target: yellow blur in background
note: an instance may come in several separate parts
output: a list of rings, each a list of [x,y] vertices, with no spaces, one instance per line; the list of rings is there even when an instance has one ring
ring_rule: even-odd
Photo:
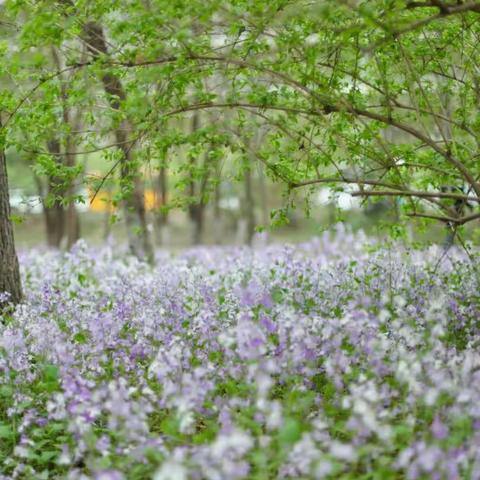
[[[89,210],[98,213],[106,213],[115,211],[117,207],[113,205],[113,199],[114,195],[113,192],[105,191],[100,191],[96,193],[92,190],[89,190]],[[153,190],[145,190],[144,195],[145,208],[149,211],[160,207],[160,201],[159,199]]]

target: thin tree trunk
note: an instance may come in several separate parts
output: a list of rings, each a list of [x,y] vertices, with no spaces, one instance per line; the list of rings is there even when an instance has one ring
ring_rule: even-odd
[[[104,203],[106,208],[104,216],[103,233],[103,239],[106,243],[110,238],[112,228],[112,221],[111,221],[113,209],[110,200],[112,197],[112,192],[111,187],[107,184],[106,190],[108,201]]]
[[[268,194],[268,188],[267,181],[264,169],[265,167],[261,164],[259,171],[260,194],[261,200],[261,206],[262,222],[264,227],[268,226],[270,222],[270,214]]]
[[[244,172],[244,199],[242,207],[242,216],[244,227],[244,235],[243,242],[247,244],[251,246],[255,230],[255,223],[254,201],[252,187],[252,178],[250,166],[247,166]]]
[[[129,135],[133,129],[130,121],[126,118],[115,130],[116,141],[122,153],[122,158],[120,166],[121,183],[125,193],[123,204],[127,229],[128,242],[131,253],[139,258],[153,262],[153,248],[147,226],[143,182],[140,176],[139,170],[132,157],[131,146],[127,143]],[[108,53],[105,37],[102,26],[94,22],[87,22],[84,26],[82,35],[90,54],[95,58]],[[101,79],[111,107],[115,110],[120,110],[122,102],[127,98],[119,77],[111,73],[103,73]]]
[[[221,188],[220,173],[217,167],[216,178],[216,182],[214,194],[214,202],[213,207],[214,223],[213,227],[214,231],[214,241],[216,245],[221,244],[222,233],[222,218],[220,205],[221,199]]]
[[[204,239],[204,230],[206,206],[206,197],[209,178],[211,171],[211,161],[207,151],[204,157],[201,182],[198,188],[198,199],[197,203],[191,206],[191,217],[194,223],[193,238],[193,243],[198,244],[202,243]]]
[[[68,250],[77,242],[80,237],[81,233],[80,219],[78,211],[74,202],[70,202],[65,210],[65,225],[66,245]],[[75,152],[76,147],[72,134],[68,133],[66,140],[65,147],[67,154],[65,157],[65,165],[68,167],[74,167],[76,163]],[[69,185],[65,194],[68,196],[73,196],[76,192],[75,185]],[[64,120],[67,124],[71,121],[69,109],[64,108]],[[78,115],[76,120],[73,121],[73,129],[78,131],[80,124],[79,119],[81,115]]]
[[[107,242],[110,237],[111,233],[111,214],[110,209],[107,209],[104,216],[104,221],[103,238],[104,242]]]
[[[49,247],[56,248],[60,248],[65,231],[65,211],[60,199],[64,193],[62,186],[62,179],[55,177],[48,177],[48,195],[54,197],[54,201],[51,205],[43,198],[44,213],[46,225],[47,242]],[[54,139],[47,143],[47,147],[50,154],[54,156],[56,162],[60,163],[61,161],[58,156],[60,152],[60,144],[58,140]]]
[[[192,244],[195,245],[202,243],[203,238],[204,216],[204,208],[203,197],[207,179],[207,174],[205,171],[202,180],[202,185],[197,185],[195,178],[195,170],[198,160],[194,156],[190,160],[190,171],[189,194],[191,199],[198,197],[195,201],[196,202],[189,205],[189,215],[192,226]],[[192,132],[195,132],[199,127],[199,116],[198,112],[194,112],[192,119]],[[205,168],[207,165],[207,157],[204,163]]]
[[[190,206],[190,217],[192,221],[193,230],[192,233],[192,243],[195,245],[201,244],[203,242],[204,226],[204,217],[205,207],[204,203],[201,201],[198,203]]]
[[[68,92],[66,86],[66,81],[61,81],[62,103],[62,109],[63,121],[65,125],[70,125],[70,129],[66,136],[65,145],[65,156],[61,159],[67,167],[74,167],[76,163],[76,158],[75,153],[76,147],[74,139],[71,131],[76,131],[80,129],[81,117],[78,111],[75,116],[68,104]],[[60,243],[65,245],[69,250],[80,237],[80,220],[77,209],[74,203],[70,202],[67,207],[63,206],[63,219],[64,225],[62,238]],[[52,54],[57,70],[61,70],[63,66],[57,49],[52,46]],[[63,196],[72,197],[75,193],[75,185],[69,185],[63,193]]]
[[[18,260],[15,248],[13,226],[11,220],[11,215],[6,160],[4,149],[0,145],[0,293],[5,292],[9,295],[8,301],[16,304],[20,302],[22,298],[22,291]],[[0,297],[0,308],[7,303],[3,297]],[[0,118],[0,131],[2,128],[2,123]]]
[[[246,244],[251,245],[255,231],[255,226],[256,224],[254,207],[255,209],[252,187],[252,173],[250,167],[245,170],[244,178],[245,188],[245,211],[247,222],[247,233]]]
[[[199,243],[198,235],[199,236],[198,228],[196,224],[197,216],[197,204],[190,203],[188,207],[188,211],[192,229],[191,238],[192,244],[196,244]],[[189,196],[192,203],[196,193],[196,184],[194,176],[194,170],[196,166],[197,158],[192,156],[189,161],[190,165],[190,173],[189,190]],[[199,117],[198,112],[194,111],[192,118],[192,134],[198,129],[199,125]]]
[[[76,208],[74,202],[68,205],[66,213],[66,231],[67,245],[67,249],[70,249],[77,241],[80,237],[81,233],[80,220],[77,208]]]
[[[166,206],[168,199],[168,183],[167,179],[168,173],[166,165],[161,165],[157,181],[157,192],[159,200],[159,204],[156,210],[155,216],[157,231],[157,245],[166,245],[168,242],[168,236],[167,232],[169,227],[168,222],[168,212],[162,209]]]
[[[63,213],[63,209],[57,205],[49,206],[44,205],[44,214],[47,240],[48,247],[60,249],[61,245],[63,236],[64,218]]]
[[[447,250],[451,248],[455,244],[455,240],[457,232],[455,226],[448,222],[445,226],[445,237],[443,246]],[[451,125],[448,121],[440,120],[437,126],[439,128],[441,137],[450,142],[452,137]],[[443,115],[447,118],[451,118],[451,106],[449,96],[444,94],[440,96],[443,103]],[[457,215],[460,217],[464,215],[467,204],[465,201],[456,199],[453,207]],[[448,192],[464,194],[463,186],[448,185],[443,187],[442,190]],[[444,81],[440,81],[442,85]]]

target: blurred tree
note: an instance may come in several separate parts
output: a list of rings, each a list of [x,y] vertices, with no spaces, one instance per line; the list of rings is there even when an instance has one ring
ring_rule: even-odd
[[[253,183],[251,166],[249,161],[249,163],[244,170],[244,192],[242,206],[242,220],[245,225],[244,243],[251,245],[255,231],[256,222],[255,213],[255,205],[253,193]]]
[[[73,109],[69,104],[69,82],[68,78],[60,77],[61,110],[61,118],[62,126],[65,132],[63,144],[64,148],[63,155],[58,159],[69,169],[76,168],[76,145],[75,136],[79,134],[81,126],[81,108]],[[63,208],[64,224],[61,241],[56,245],[58,248],[65,239],[68,250],[80,237],[80,221],[77,209],[74,201],[69,201],[69,198],[75,198],[76,192],[75,184],[69,183],[60,193],[60,203]],[[61,70],[64,68],[60,53],[57,48],[52,48],[52,56],[57,70]],[[62,146],[60,142],[60,151]]]
[[[65,234],[65,212],[62,202],[63,178],[51,175],[47,177],[48,192],[40,192],[43,199],[47,238],[48,245],[52,247],[60,248],[63,239]],[[59,139],[52,139],[47,142],[47,150],[59,165],[62,161],[60,155],[61,151]]]
[[[156,198],[158,199],[159,205],[155,213],[157,232],[157,243],[160,245],[164,245],[168,243],[169,237],[169,226],[168,222],[169,220],[168,211],[166,207],[168,203],[168,168],[166,164],[166,159],[167,153],[165,152],[162,157],[156,184]]]
[[[121,186],[124,192],[123,201],[129,246],[132,253],[139,258],[153,262],[153,248],[148,230],[146,217],[143,180],[139,173],[137,163],[133,157],[132,150],[133,145],[127,138],[134,130],[128,116],[124,116],[122,120],[114,128],[114,133],[117,145],[121,152],[120,169]],[[88,21],[83,25],[82,37],[93,59],[97,60],[108,54],[107,44],[102,26],[94,21]],[[118,76],[108,70],[99,72],[111,108],[116,111],[121,111],[122,105],[126,100],[126,93]]]
[[[189,217],[192,225],[192,244],[195,245],[202,243],[204,230],[204,221],[205,207],[204,194],[208,179],[209,171],[206,164],[207,158],[205,155],[203,169],[199,164],[199,151],[193,150],[189,155],[189,173],[188,190],[190,201],[188,208]],[[199,113],[195,111],[192,117],[192,134],[195,135],[200,127],[200,122]]]

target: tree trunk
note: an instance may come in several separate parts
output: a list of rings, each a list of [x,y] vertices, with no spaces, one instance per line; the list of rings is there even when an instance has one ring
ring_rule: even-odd
[[[66,231],[67,249],[70,249],[77,241],[80,237],[81,233],[80,224],[80,220],[77,208],[76,208],[74,203],[70,203],[67,208],[66,215]]]
[[[104,220],[103,237],[103,241],[106,242],[109,240],[111,233],[111,214],[110,209],[107,209],[107,210],[104,215]]]
[[[454,225],[449,222],[445,226],[445,237],[443,246],[447,250],[451,248],[455,243],[457,231]],[[440,135],[446,142],[446,144],[450,144],[452,137],[451,123],[445,120],[438,120],[437,129],[438,127]],[[443,109],[443,115],[447,118],[452,118],[451,105],[449,95],[444,94],[440,96]],[[465,210],[468,205],[464,200],[458,199],[454,201],[453,209],[458,217],[465,215]],[[442,191],[463,194],[467,193],[469,192],[464,192],[463,185],[446,185],[441,188]],[[445,81],[440,80],[440,88]]]
[[[71,202],[65,209],[64,216],[65,214],[65,232],[67,249],[70,249],[79,239],[81,234],[80,219],[75,203]],[[75,154],[75,149],[76,147],[71,134],[68,133],[65,146],[66,151],[65,160],[65,165],[68,167],[74,167],[76,163]],[[65,107],[64,118],[64,122],[68,124],[72,123],[75,128],[79,128],[79,114],[76,121],[71,122],[70,113]],[[64,194],[70,197],[76,193],[75,185],[70,185]]]
[[[221,209],[220,205],[221,199],[221,188],[220,173],[217,167],[216,180],[217,182],[215,186],[213,210],[214,222],[213,228],[214,232],[214,242],[218,245],[222,243],[221,241],[223,232],[222,233],[223,228],[222,221]]]
[[[193,226],[192,235],[192,243],[197,246],[203,242],[204,224],[204,217],[205,207],[204,203],[201,201],[198,203],[190,206],[190,217],[192,221],[192,228]]]
[[[211,162],[207,151],[204,157],[201,181],[199,185],[197,185],[198,194],[198,198],[195,204],[190,205],[189,209],[190,217],[193,223],[192,241],[195,246],[202,243],[204,239],[204,230],[205,218],[206,202],[205,198],[207,193],[207,190],[211,167]],[[192,178],[190,192],[191,196],[195,196],[196,191],[195,188],[195,182]]]
[[[139,170],[132,157],[131,147],[128,143],[128,137],[133,129],[130,121],[126,118],[116,129],[114,133],[118,146],[122,152],[122,157],[120,167],[121,182],[124,193],[123,205],[127,230],[128,241],[130,252],[139,258],[152,262],[154,257],[153,248],[147,226],[143,182],[140,177]],[[100,55],[108,53],[103,28],[95,22],[88,22],[84,25],[82,36],[89,52],[96,60]],[[101,78],[111,109],[120,110],[122,102],[126,100],[126,94],[118,77],[111,73],[104,73]]]
[[[62,180],[56,177],[49,177],[47,190],[49,196],[53,196],[55,198],[52,204],[50,204],[43,198],[44,215],[46,228],[47,242],[48,246],[54,248],[60,248],[61,246],[65,231],[65,211],[60,199],[63,195]],[[47,143],[47,147],[50,154],[54,156],[56,162],[60,163],[61,161],[58,156],[60,152],[60,144],[58,140],[54,139]]]
[[[191,203],[189,206],[189,217],[191,221],[192,229],[192,244],[195,245],[201,244],[203,240],[204,218],[204,207],[205,207],[203,199],[204,193],[208,179],[208,170],[204,170],[201,185],[198,185],[195,179],[195,170],[198,162],[197,158],[193,157],[190,160],[190,172],[189,195],[192,200],[195,199],[195,203]],[[195,132],[199,127],[199,113],[194,111],[192,119],[192,132]],[[204,167],[207,167],[208,158],[206,155],[204,162]]]
[[[4,146],[0,146],[0,294],[6,292],[9,296],[8,301],[16,304],[20,302],[22,298],[22,291],[18,260],[15,249],[13,227],[11,220],[11,214],[9,198],[9,192],[5,153],[3,147]],[[8,302],[0,296],[0,309]],[[1,119],[0,120],[0,132],[2,128]]]
[[[244,200],[242,210],[242,216],[244,220],[245,226],[245,230],[244,243],[251,245],[255,231],[255,222],[254,201],[252,187],[252,180],[251,169],[249,165],[244,172]]]
[[[47,240],[48,247],[60,249],[62,243],[64,227],[64,213],[63,209],[60,205],[56,204],[52,206],[46,206],[44,203],[44,214],[46,230]]]
[[[268,192],[268,188],[267,181],[264,169],[265,167],[262,165],[259,171],[259,176],[261,205],[261,214],[263,226],[266,228],[270,223],[270,214]]]
[[[81,114],[77,111],[75,115],[68,103],[67,81],[61,81],[62,103],[62,113],[64,125],[70,125],[69,133],[67,133],[64,146],[65,150],[65,154],[62,159],[59,156],[59,162],[64,163],[68,167],[74,167],[76,163],[76,158],[75,154],[76,146],[72,132],[79,130],[81,122]],[[63,227],[62,238],[58,246],[66,246],[67,250],[73,246],[80,237],[80,219],[75,204],[71,202],[67,206],[63,206]],[[58,71],[62,70],[63,66],[57,49],[52,46],[52,55]],[[75,185],[69,185],[62,193],[62,197],[72,197],[75,193]],[[58,153],[62,149],[58,145]]]
[[[165,165],[162,165],[157,179],[157,192],[159,200],[159,204],[156,210],[155,216],[157,231],[157,245],[166,245],[168,242],[168,212],[161,209],[168,203],[168,196],[167,169]]]

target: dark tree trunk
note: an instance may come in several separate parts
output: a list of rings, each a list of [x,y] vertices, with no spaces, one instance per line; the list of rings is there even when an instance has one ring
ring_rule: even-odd
[[[129,120],[124,120],[115,131],[116,142],[123,154],[120,167],[121,183],[125,194],[123,204],[127,229],[128,242],[131,253],[139,258],[153,262],[153,248],[147,226],[144,193],[144,185],[131,153],[131,146],[128,142],[128,136],[132,130],[132,126]],[[83,39],[87,46],[89,53],[95,58],[108,53],[107,46],[102,26],[94,22],[87,22],[83,29]],[[111,73],[103,73],[101,79],[111,107],[116,110],[120,110],[122,102],[127,98],[119,77]]]
[[[66,229],[67,249],[70,249],[77,241],[80,237],[81,233],[80,224],[80,220],[77,209],[74,203],[70,203],[67,207],[65,221],[66,219]]]
[[[262,165],[259,172],[259,182],[260,186],[259,186],[261,202],[261,215],[263,226],[266,227],[270,224],[270,214],[268,192],[268,187],[266,179],[265,171],[264,170],[264,166]]]
[[[64,192],[62,185],[62,179],[55,177],[48,177],[48,195],[55,198],[52,204],[44,199],[43,200],[47,239],[48,246],[55,248],[60,248],[65,234],[65,210],[64,206],[61,202]],[[60,163],[59,155],[60,151],[60,144],[58,140],[55,139],[48,142],[47,145],[49,153],[54,156],[55,160]]]
[[[110,202],[109,202],[105,204],[106,206],[106,210],[104,216],[104,222],[103,237],[104,243],[108,241],[110,237],[112,228],[112,206]],[[112,198],[112,193],[111,188],[107,187],[107,196],[109,199]]]
[[[50,206],[44,205],[44,213],[46,229],[47,241],[48,246],[54,248],[61,248],[63,236],[64,228],[64,212],[63,207],[57,204]]]
[[[214,231],[214,240],[215,244],[221,244],[222,234],[222,219],[220,203],[221,201],[221,190],[220,173],[217,168],[216,177],[216,182],[214,194],[214,202],[213,207],[214,223],[213,227]]]
[[[448,250],[455,244],[455,239],[457,235],[457,230],[454,224],[448,222],[445,227],[446,229],[446,233],[444,243],[444,248]],[[453,208],[455,212],[457,217],[461,217],[465,215],[465,210],[471,206],[464,200],[458,199],[455,200]],[[465,192],[463,188],[450,185],[442,188],[442,191],[447,192],[465,194],[469,192]]]
[[[251,246],[255,230],[255,223],[254,201],[252,187],[252,179],[251,170],[249,166],[245,169],[244,176],[244,200],[242,208],[242,213],[243,221],[245,224],[245,233],[244,242]]]
[[[70,126],[70,131],[67,133],[64,146],[65,150],[65,155],[59,158],[59,163],[63,163],[67,167],[74,167],[76,163],[76,158],[75,153],[76,147],[72,131],[76,131],[80,128],[81,118],[79,112],[75,115],[68,103],[67,81],[61,81],[63,120],[64,124]],[[57,246],[66,246],[68,250],[73,246],[80,237],[80,220],[77,209],[74,203],[70,202],[67,206],[63,205],[63,228],[61,240]],[[57,49],[52,47],[52,55],[57,68],[60,72],[63,66]],[[63,197],[73,197],[75,193],[75,185],[69,185],[61,191]],[[59,154],[61,152],[60,143],[57,148]]]
[[[200,185],[195,179],[195,172],[198,160],[194,157],[191,158],[190,163],[190,171],[189,194],[190,198],[195,202],[189,205],[189,215],[192,225],[192,244],[197,245],[203,242],[204,222],[204,214],[205,210],[204,199],[203,200],[208,179],[208,170],[207,166],[208,158],[206,155],[204,162],[204,169]],[[199,127],[199,117],[198,112],[194,112],[192,119],[192,132],[195,132]]]
[[[203,242],[204,224],[204,218],[205,206],[203,202],[198,203],[190,206],[190,216],[193,226],[192,239],[192,243],[195,245],[201,244]]]
[[[15,304],[19,303],[22,298],[22,291],[18,260],[15,249],[13,227],[11,220],[11,213],[9,199],[9,192],[5,153],[2,146],[0,146],[0,293],[5,292],[9,293],[9,301]],[[4,302],[0,298],[0,309]],[[2,126],[0,118],[0,131]]]
[[[193,224],[192,243],[195,245],[202,243],[204,239],[204,227],[205,223],[206,199],[209,178],[211,166],[208,154],[205,154],[202,171],[202,176],[200,182],[196,190],[194,180],[191,181],[191,189],[190,193],[193,198],[197,192],[197,198],[196,203],[190,205],[189,210],[190,218]]]
[[[166,166],[162,165],[160,168],[159,174],[157,180],[157,197],[159,200],[159,204],[156,209],[155,218],[157,230],[157,243],[160,245],[164,245],[169,242],[167,240],[168,218],[168,212],[162,209],[166,206],[168,199],[168,185],[167,178],[168,174]]]
[[[71,202],[65,209],[64,215],[65,217],[65,231],[67,248],[70,249],[77,241],[80,237],[81,233],[80,218],[75,203]],[[65,165],[68,167],[74,167],[76,163],[75,155],[74,152],[76,147],[71,134],[67,135],[65,147],[66,151],[65,160]],[[70,185],[65,193],[68,196],[72,196],[76,193],[74,185]],[[68,124],[70,123],[70,112],[65,108],[64,117],[64,122]],[[74,126],[80,123],[73,121]]]

